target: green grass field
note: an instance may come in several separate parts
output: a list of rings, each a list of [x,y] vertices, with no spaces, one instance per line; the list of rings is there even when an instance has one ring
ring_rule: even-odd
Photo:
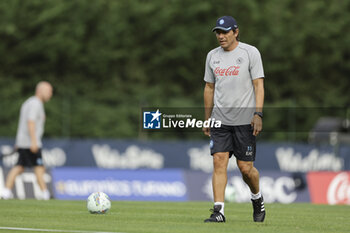
[[[253,223],[252,218],[252,208],[250,203],[240,204],[229,203],[225,205],[226,223],[203,223],[204,219],[208,217],[210,213],[211,203],[207,202],[113,202],[110,212],[105,215],[93,215],[86,210],[86,201],[65,201],[53,200],[47,201],[25,200],[0,200],[0,232],[7,232],[11,233],[20,232],[39,232],[39,230],[28,231],[7,229],[8,227],[19,228],[47,229],[51,232],[78,232],[85,233],[90,232],[161,233],[173,233],[254,232],[264,232],[268,233],[275,232],[313,232],[317,233],[324,232],[341,233],[350,231],[350,206],[335,206],[304,204],[266,204],[267,215],[264,223]]]

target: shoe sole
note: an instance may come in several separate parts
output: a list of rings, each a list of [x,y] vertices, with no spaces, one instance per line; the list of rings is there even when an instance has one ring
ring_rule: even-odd
[[[253,218],[254,222],[263,222],[265,218],[266,213],[265,215],[265,213],[261,216],[254,217],[253,215]]]

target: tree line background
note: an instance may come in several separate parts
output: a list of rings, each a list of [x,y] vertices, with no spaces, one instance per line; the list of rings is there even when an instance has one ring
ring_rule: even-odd
[[[264,126],[288,129],[294,124],[307,128],[316,122],[307,121],[315,111],[293,111],[293,119],[288,118],[292,110],[301,107],[329,107],[343,109],[350,106],[350,31],[350,0],[325,1],[313,0],[298,1],[290,0],[251,0],[247,1],[225,0],[73,0],[10,0],[0,0],[0,137],[13,137],[16,133],[20,104],[33,93],[36,82],[46,80],[54,85],[54,97],[46,106],[47,119],[45,135],[49,137],[93,138],[200,138],[201,134],[174,134],[158,133],[146,135],[140,131],[141,107],[202,107],[204,83],[203,79],[206,54],[212,49],[218,46],[215,36],[211,31],[218,17],[224,15],[232,15],[238,20],[241,41],[256,46],[262,54],[265,72],[265,106],[273,108],[285,108],[284,114],[271,114],[264,118]],[[277,132],[266,138],[277,140],[285,139],[285,132]]]

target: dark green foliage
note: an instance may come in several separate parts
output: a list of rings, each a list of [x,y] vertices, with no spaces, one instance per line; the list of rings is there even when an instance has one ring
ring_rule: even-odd
[[[350,105],[349,89],[350,53],[350,24],[350,1],[337,0],[330,3],[316,0],[299,1],[287,0],[246,1],[152,0],[97,0],[93,1],[83,0],[30,0],[0,0],[0,123],[0,136],[15,136],[20,104],[33,93],[35,84],[40,80],[49,80],[55,87],[54,97],[47,107],[46,137],[93,137],[134,138],[146,136],[139,133],[140,113],[142,106],[177,107],[202,107],[204,65],[207,52],[218,45],[211,30],[218,16],[233,15],[239,23],[241,41],[255,45],[261,52],[265,68],[266,106],[285,107],[342,107]],[[286,119],[267,117],[263,120],[269,125],[279,124]],[[159,133],[150,137],[165,137]],[[199,137],[192,133],[186,137]]]

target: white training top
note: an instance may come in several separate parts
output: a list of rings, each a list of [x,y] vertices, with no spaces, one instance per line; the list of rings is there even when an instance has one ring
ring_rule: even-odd
[[[36,96],[32,96],[23,103],[21,107],[16,139],[16,146],[19,148],[30,148],[31,143],[28,126],[29,119],[35,123],[35,134],[38,146],[40,148],[42,147],[42,143],[41,139],[43,135],[44,130],[45,118],[45,113],[43,104],[41,100]]]
[[[254,47],[245,43],[239,42],[238,46],[233,51],[226,51],[219,47],[212,50],[207,55],[204,80],[209,83],[215,83],[214,100],[214,106],[211,117],[221,121],[225,125],[241,125],[250,124],[256,106],[255,103],[255,94],[252,80],[260,78],[264,78],[264,74],[261,56],[257,48]]]

